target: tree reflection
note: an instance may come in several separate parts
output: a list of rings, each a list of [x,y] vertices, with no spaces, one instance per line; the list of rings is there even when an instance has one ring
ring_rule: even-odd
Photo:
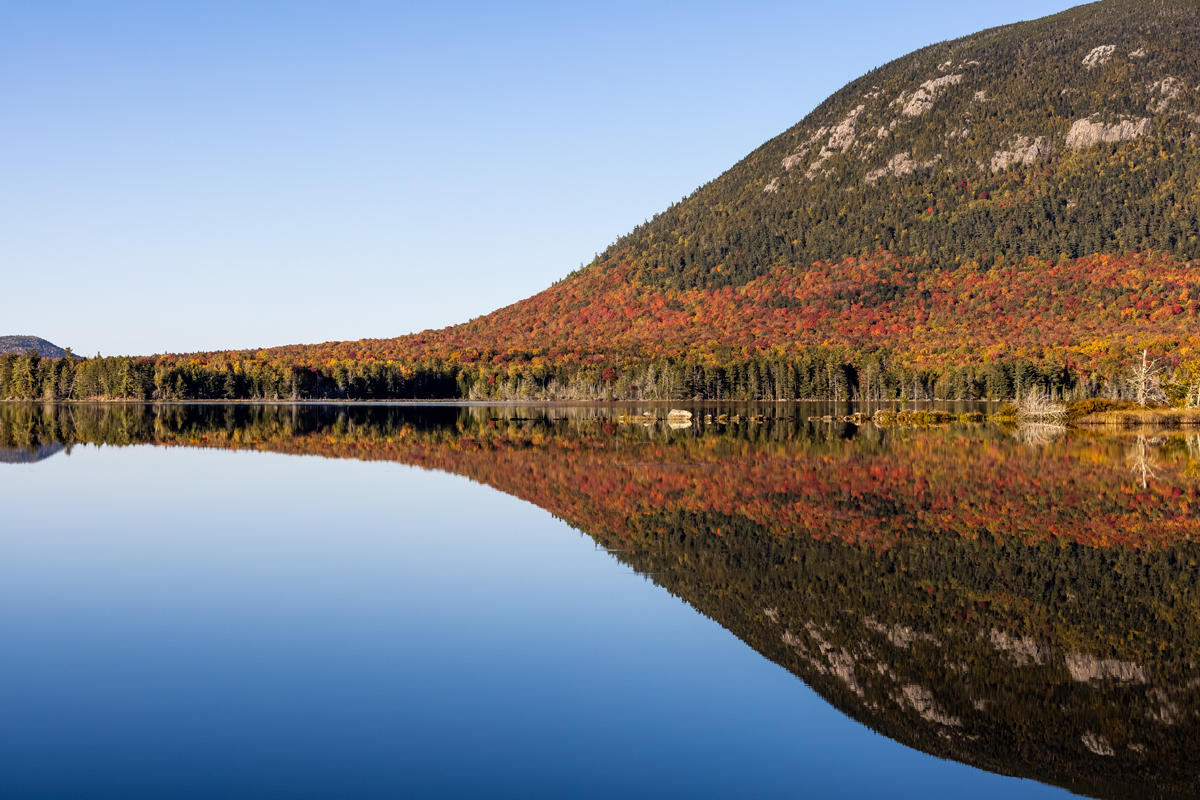
[[[1195,661],[1200,641],[1200,496],[1196,481],[1200,436],[1122,438],[1070,433],[1044,423],[1016,436],[986,424],[884,429],[868,424],[840,429],[782,409],[695,409],[694,424],[672,428],[664,416],[596,408],[284,406],[81,406],[54,408],[8,405],[0,408],[0,447],[84,444],[222,448],[399,462],[461,475],[536,504],[590,536],[598,546],[730,630],[748,645],[795,674],[846,714],[905,745],[1000,773],[1021,775],[1103,797],[1193,797],[1200,785],[1200,678]]]
[[[1130,469],[1140,481],[1140,485],[1144,489],[1148,488],[1148,479],[1156,476],[1157,457],[1155,452],[1150,446],[1145,436],[1138,435],[1129,449],[1127,455],[1127,460]]]

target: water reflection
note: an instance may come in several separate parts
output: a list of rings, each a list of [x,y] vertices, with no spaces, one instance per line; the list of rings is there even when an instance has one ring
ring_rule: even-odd
[[[1116,437],[975,425],[911,428],[811,422],[812,410],[781,406],[727,410],[695,408],[691,424],[669,423],[662,408],[385,406],[7,406],[0,407],[0,449],[34,458],[78,444],[209,447],[399,462],[462,475],[542,507],[590,536],[599,546],[725,627],[754,649],[797,675],[845,714],[910,747],[1000,773],[1023,776],[1101,797],[1195,795],[1200,775],[1193,753],[1200,740],[1200,677],[1195,660],[1200,638],[1198,471],[1200,437],[1147,434]]]
[[[31,447],[0,447],[0,464],[24,464],[40,462],[61,452],[66,448],[60,443],[55,442],[48,444],[42,444]]]

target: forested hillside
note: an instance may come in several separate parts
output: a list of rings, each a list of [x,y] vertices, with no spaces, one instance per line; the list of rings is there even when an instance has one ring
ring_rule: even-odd
[[[408,336],[234,352],[175,355],[83,365],[80,385],[42,374],[6,384],[0,362],[0,396],[23,397],[50,385],[72,397],[301,398],[461,397],[483,399],[852,398],[1009,397],[1035,382],[1058,394],[1119,396],[1135,354],[1146,348],[1178,377],[1200,372],[1200,58],[1200,0],[1153,3],[1105,0],[1036,21],[1010,25],[923,48],[851,82],[790,129],[760,147],[719,177],[613,243],[596,260],[534,297],[464,324]]]
[[[1097,253],[1159,252],[1187,261],[1200,256],[1200,163],[1196,133],[1200,128],[1200,10],[1195,2],[1157,3],[1111,0],[1079,7],[1045,19],[998,28],[917,51],[865,75],[834,94],[791,130],[767,143],[716,180],[615,243],[602,257],[629,260],[642,283],[671,288],[741,286],[784,265],[805,270],[815,261],[836,261],[886,250],[928,272],[973,262],[980,269],[1030,258],[1064,261]]]

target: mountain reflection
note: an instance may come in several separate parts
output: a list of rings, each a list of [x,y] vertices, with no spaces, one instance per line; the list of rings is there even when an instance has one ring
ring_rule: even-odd
[[[30,461],[76,444],[207,447],[397,462],[458,474],[536,504],[587,534],[604,548],[805,681],[842,712],[910,747],[1000,773],[1023,776],[1101,797],[1194,797],[1200,784],[1200,675],[1194,658],[1200,644],[1198,436],[1105,437],[1075,432],[1015,431],[984,425],[915,429],[808,422],[808,414],[780,406],[730,414],[727,424],[670,425],[637,409],[354,406],[38,406],[0,406],[0,450],[5,460]]]
[[[64,447],[59,443],[52,443],[38,446],[33,448],[21,447],[6,447],[0,446],[0,463],[22,464],[35,463],[51,457],[63,451]]]

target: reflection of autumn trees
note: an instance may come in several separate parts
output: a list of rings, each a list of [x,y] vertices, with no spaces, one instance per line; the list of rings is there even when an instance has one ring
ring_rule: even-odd
[[[720,541],[734,528],[792,548],[801,543],[824,543],[858,552],[931,554],[932,545],[947,559],[931,585],[950,580],[960,595],[963,578],[954,559],[990,564],[999,558],[1006,574],[1029,576],[1054,563],[1052,583],[1076,572],[1092,553],[1111,552],[1125,575],[1144,570],[1132,564],[1189,546],[1200,531],[1200,489],[1189,471],[1200,448],[1191,439],[1127,440],[1068,435],[1032,450],[987,425],[934,430],[843,428],[852,438],[829,437],[830,428],[791,421],[670,429],[664,424],[624,427],[590,409],[382,408],[269,406],[55,407],[0,406],[0,446],[28,448],[51,442],[209,447],[401,462],[463,475],[536,504],[607,543],[655,552],[665,529],[696,519],[710,541]],[[1101,586],[1112,581],[1097,561],[1089,581]],[[1138,453],[1148,469],[1131,475],[1129,453]],[[1020,591],[1005,599],[985,591],[993,607],[1006,607]],[[717,518],[728,522],[703,528]]]
[[[652,513],[734,513],[781,536],[811,536],[890,547],[935,530],[973,541],[981,536],[1029,543],[1051,541],[1149,548],[1190,536],[1199,524],[1193,512],[1200,489],[1185,473],[1194,437],[1123,440],[1072,434],[1035,451],[1018,448],[997,428],[978,426],[931,430],[861,428],[853,438],[828,440],[829,428],[790,419],[672,430],[662,423],[647,428],[618,426],[592,408],[538,410],[536,418],[522,419],[520,410],[434,406],[406,408],[267,406],[0,406],[0,443],[17,448],[50,441],[201,446],[398,461],[470,476],[555,511],[588,508],[587,525],[618,533],[631,531],[631,521]],[[1131,482],[1126,460],[1140,470]]]
[[[534,503],[587,534],[619,559],[710,616],[764,655],[800,676],[845,713],[906,744],[991,770],[1055,782],[1099,796],[1137,796],[1137,787],[1151,781],[1162,796],[1189,796],[1200,779],[1194,758],[1200,697],[1194,657],[1200,642],[1200,493],[1193,472],[1200,454],[1200,437],[1108,438],[1067,434],[1032,449],[992,426],[913,429],[815,425],[782,419],[670,429],[664,422],[625,426],[594,408],[202,406],[40,406],[0,405],[0,447],[36,448],[52,443],[202,447],[400,462],[458,474]]]
[[[1029,454],[999,442],[918,440],[897,442],[879,453],[864,452],[853,443],[811,452],[782,445],[774,454],[755,444],[702,439],[669,445],[647,444],[637,450],[637,464],[628,464],[632,454],[610,446],[536,454],[514,442],[472,444],[456,450],[413,448],[407,457],[422,465],[468,475],[553,510],[586,509],[590,528],[600,523],[615,533],[630,532],[630,521],[651,513],[734,513],[779,535],[831,538],[886,547],[913,540],[932,530],[972,540],[981,536],[1022,542],[1061,541],[1097,546],[1116,544],[1148,548],[1200,531],[1191,509],[1198,499],[1195,485],[1181,480],[1162,482],[1133,491],[1120,455],[1097,443]],[[531,469],[547,471],[539,480],[530,475]]]
[[[1157,477],[1157,459],[1155,451],[1149,446],[1146,437],[1138,435],[1128,451],[1127,459],[1131,471],[1138,480],[1143,491],[1148,488],[1148,480]]]

